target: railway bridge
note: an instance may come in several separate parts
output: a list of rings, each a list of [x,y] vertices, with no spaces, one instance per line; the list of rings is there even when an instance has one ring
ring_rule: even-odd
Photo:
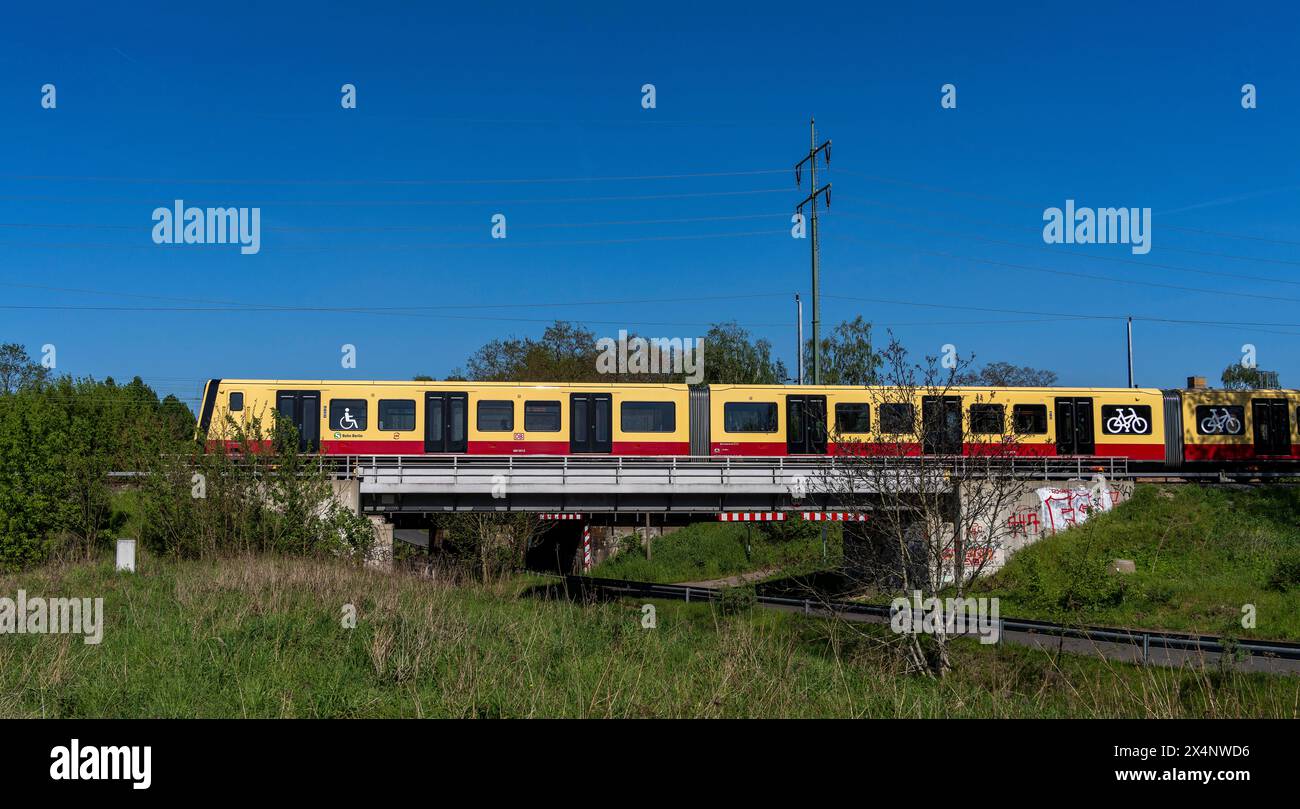
[[[1100,474],[1113,481],[1131,478],[1125,458],[1062,457],[1006,458],[993,463],[987,458],[871,458],[797,457],[475,456],[374,456],[338,456],[325,459],[339,482],[354,482],[361,512],[374,515],[407,515],[470,511],[507,511],[627,514],[715,514],[728,511],[787,511],[809,507],[831,509],[858,506],[883,492],[876,491],[886,479],[893,495],[913,490],[936,491],[973,475],[967,465],[980,463],[980,474],[997,474],[1028,482],[1090,479]]]
[[[1077,487],[1066,482],[1105,479],[1108,485],[1132,486],[1126,459],[1085,457],[990,458],[941,456],[848,458],[828,456],[721,457],[556,456],[320,456],[329,465],[341,500],[373,520],[386,547],[396,540],[432,550],[440,515],[469,512],[528,512],[546,515],[556,563],[573,558],[574,571],[586,569],[626,536],[639,532],[645,540],[700,518],[783,519],[799,511],[805,519],[870,519],[870,512],[898,507],[910,497],[940,495],[953,516],[970,507],[986,525],[1026,523],[1011,544],[1022,545],[1036,537],[1038,521],[1020,513],[1038,515],[1036,490],[1045,485]],[[991,475],[1004,480],[1006,496],[993,505],[978,492]]]

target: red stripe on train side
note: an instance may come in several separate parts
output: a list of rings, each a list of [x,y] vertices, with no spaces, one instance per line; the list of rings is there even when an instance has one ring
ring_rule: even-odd
[[[423,441],[343,439],[328,439],[321,442],[321,452],[325,454],[426,455]],[[468,441],[466,455],[571,455],[569,441],[508,441]],[[689,455],[689,442],[614,442],[610,454],[631,456],[638,455],[654,456]],[[428,453],[441,455],[450,453]]]
[[[475,455],[569,455],[569,441],[522,441],[504,440],[502,441],[468,441],[468,454]]]
[[[710,446],[711,455],[720,456],[737,456],[760,457],[783,456],[788,455],[786,442],[712,442]]]
[[[409,441],[393,440],[336,439],[321,440],[321,454],[334,455],[403,455],[424,454],[424,444],[422,440]]]
[[[525,442],[505,441],[470,441],[468,447],[469,454],[483,455],[570,455],[570,441],[529,441]],[[654,456],[689,455],[689,442],[671,442],[657,441],[639,442],[617,441],[612,443],[612,448],[609,454],[631,456]]]
[[[1258,455],[1253,444],[1184,444],[1184,460],[1191,461],[1250,460],[1291,459],[1300,457],[1300,445],[1292,445],[1290,455]]]
[[[1163,444],[1144,444],[1114,443],[1108,444],[1096,443],[1094,455],[1104,457],[1125,457],[1135,460],[1164,461],[1165,457],[1165,448]]]
[[[207,451],[209,451],[221,449],[228,453],[242,450],[244,446],[242,442],[230,440],[207,440],[205,447]],[[269,439],[260,441],[249,442],[249,447],[251,451],[255,453],[265,451],[269,452],[272,448],[272,443]]]
[[[679,455],[683,456],[691,454],[689,442],[650,441],[641,442],[635,441],[615,441],[612,447],[612,454],[633,456],[640,455],[650,456],[669,455]]]

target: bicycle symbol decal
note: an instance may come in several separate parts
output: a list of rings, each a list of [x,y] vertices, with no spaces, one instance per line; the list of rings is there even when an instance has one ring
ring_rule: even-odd
[[[1201,420],[1200,425],[1201,433],[1210,435],[1217,434],[1237,435],[1242,433],[1242,423],[1228,408],[1209,408],[1209,415]]]
[[[1146,434],[1149,429],[1149,422],[1137,413],[1136,408],[1129,407],[1126,415],[1124,407],[1117,407],[1113,416],[1107,420],[1106,425],[1107,432],[1113,434]]]

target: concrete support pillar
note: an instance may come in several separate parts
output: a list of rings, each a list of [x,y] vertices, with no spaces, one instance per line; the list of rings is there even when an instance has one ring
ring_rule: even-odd
[[[382,516],[372,516],[368,518],[375,532],[375,542],[365,563],[367,567],[391,571],[393,556],[393,526],[385,521]]]
[[[355,514],[360,514],[360,481],[355,479],[332,479],[331,483],[333,499],[346,509]]]

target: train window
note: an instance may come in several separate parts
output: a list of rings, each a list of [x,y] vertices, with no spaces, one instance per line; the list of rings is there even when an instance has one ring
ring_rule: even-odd
[[[777,403],[757,402],[729,402],[724,404],[724,431],[730,433],[757,432],[765,432],[769,433],[777,431]]]
[[[880,432],[890,434],[907,434],[915,432],[915,412],[913,404],[901,403],[887,403],[879,405]]]
[[[1004,406],[1000,404],[973,404],[970,408],[970,429],[972,433],[1000,435],[1004,433]]]
[[[1047,425],[1047,405],[1013,405],[1013,422],[1015,434],[1046,434],[1048,430]]]
[[[231,412],[239,412],[243,410],[244,406],[244,394],[241,392],[231,392],[229,395],[228,410]]]
[[[361,399],[331,399],[329,405],[329,419],[330,429],[337,431],[361,431],[367,429],[367,400]]]
[[[513,402],[508,400],[480,400],[477,406],[477,420],[478,430],[486,432],[507,432],[513,430],[514,424]]]
[[[561,428],[561,403],[557,401],[526,401],[524,406],[525,416],[525,431],[536,432],[558,432]]]
[[[674,432],[676,428],[675,421],[675,404],[671,402],[642,402],[630,401],[621,403],[621,427],[624,432]]]
[[[1198,435],[1244,435],[1245,429],[1245,406],[1226,405],[1222,406],[1206,405],[1197,405],[1195,412],[1195,417]]]
[[[415,430],[416,419],[415,412],[415,400],[379,400],[379,430],[384,431],[410,431]]]
[[[870,405],[861,403],[836,403],[835,408],[835,415],[836,429],[842,433],[868,433],[870,429]]]
[[[1101,421],[1103,433],[1112,435],[1121,434],[1134,434],[1143,435],[1152,433],[1151,422],[1151,407],[1144,405],[1125,406],[1121,405],[1101,405]]]
[[[611,409],[607,406],[602,406],[600,400],[593,402],[595,419],[594,430],[594,441],[598,444],[609,442],[612,440],[611,433]]]

